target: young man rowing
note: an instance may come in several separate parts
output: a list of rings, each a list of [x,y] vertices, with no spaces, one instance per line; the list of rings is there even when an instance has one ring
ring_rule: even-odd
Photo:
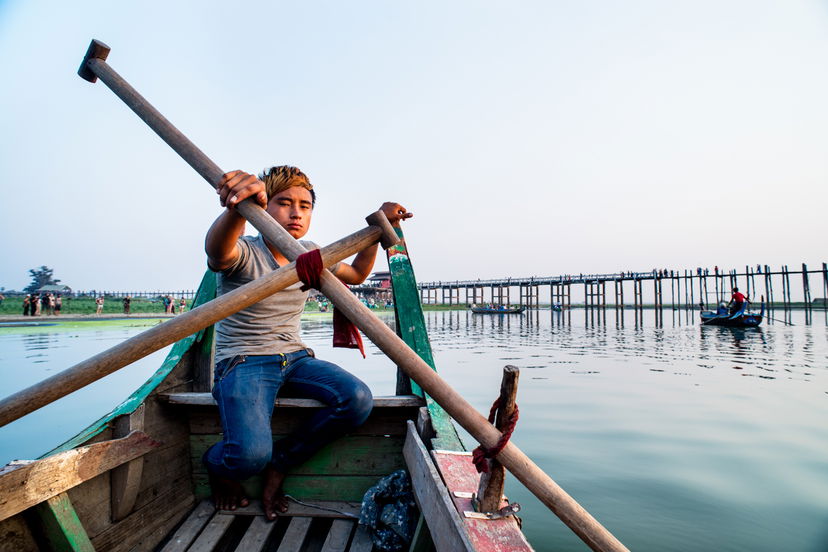
[[[248,504],[239,482],[264,470],[263,506],[268,519],[274,519],[288,508],[281,488],[286,472],[307,459],[321,447],[363,423],[370,413],[373,402],[370,390],[362,381],[336,365],[316,358],[299,338],[300,319],[308,293],[297,283],[227,318],[216,324],[216,361],[213,395],[217,402],[224,432],[222,441],[209,448],[203,459],[208,470],[216,508],[231,510]],[[251,196],[295,239],[303,238],[309,229],[316,197],[307,176],[295,167],[277,166],[258,177],[241,171],[226,173],[218,187],[221,205],[227,207],[208,231],[205,245],[209,267],[218,273],[218,294],[226,293],[289,262],[285,256],[262,236],[243,236],[245,221],[234,208],[240,202]],[[290,435],[276,443],[272,442],[270,421],[276,395],[313,398],[327,405],[306,420]],[[332,268],[333,273],[346,284],[362,283],[371,272],[377,252],[376,245],[358,253],[351,264],[339,263]],[[413,215],[398,203],[386,202],[380,207],[393,226]],[[302,241],[306,249],[319,248],[312,242]]]

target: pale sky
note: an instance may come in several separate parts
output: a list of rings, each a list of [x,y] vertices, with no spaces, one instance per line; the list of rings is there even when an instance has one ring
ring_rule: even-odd
[[[195,289],[205,268],[203,234],[221,209],[213,190],[101,83],[89,84],[75,74],[92,37],[112,47],[108,62],[223,169],[256,172],[275,164],[297,164],[311,177],[319,197],[309,238],[324,245],[364,226],[363,218],[386,200],[397,200],[416,214],[404,225],[419,281],[721,266],[818,264],[826,260],[828,151],[828,12],[827,2],[795,1],[347,2],[73,2],[0,0],[0,159],[3,209],[0,219],[0,287],[20,289],[29,283],[28,269],[46,264],[73,289],[142,290]]]

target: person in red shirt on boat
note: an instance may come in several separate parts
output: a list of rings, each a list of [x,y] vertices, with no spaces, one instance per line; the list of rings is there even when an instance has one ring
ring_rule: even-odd
[[[749,303],[750,302],[748,298],[740,292],[738,288],[734,287],[732,291],[732,296],[729,305],[730,310],[730,314],[734,314],[741,311],[743,309],[745,302]]]

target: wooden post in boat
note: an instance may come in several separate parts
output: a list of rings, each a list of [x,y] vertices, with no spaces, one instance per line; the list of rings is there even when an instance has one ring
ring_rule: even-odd
[[[384,323],[372,313],[326,268],[320,275],[321,291],[381,350],[439,404],[480,443],[488,448],[495,446],[502,434],[497,430]],[[500,462],[589,546],[595,551],[627,551],[626,547],[620,542],[561,488],[514,444],[510,441],[497,456]],[[215,188],[224,172],[144,99],[105,62],[110,48],[97,41],[92,41],[78,75],[91,81],[97,76]],[[236,209],[292,262],[306,250],[295,239],[259,206],[249,198],[237,204]]]
[[[505,468],[495,459],[488,459],[489,471],[481,474],[477,497],[479,502],[478,511],[483,512],[494,512],[500,509],[502,500],[505,481]],[[495,427],[502,432],[515,410],[515,402],[520,369],[514,366],[508,365],[503,369],[498,408],[495,421]]]

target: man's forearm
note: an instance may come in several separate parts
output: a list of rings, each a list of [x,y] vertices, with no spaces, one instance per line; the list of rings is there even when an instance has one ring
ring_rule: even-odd
[[[345,283],[357,284],[362,283],[370,274],[374,265],[378,249],[377,243],[358,253],[351,265],[354,271],[354,281]]]
[[[205,249],[211,267],[218,269],[226,268],[234,259],[236,252],[236,242],[243,232],[245,227],[245,219],[234,211],[227,210],[218,217],[209,230],[205,240]]]

